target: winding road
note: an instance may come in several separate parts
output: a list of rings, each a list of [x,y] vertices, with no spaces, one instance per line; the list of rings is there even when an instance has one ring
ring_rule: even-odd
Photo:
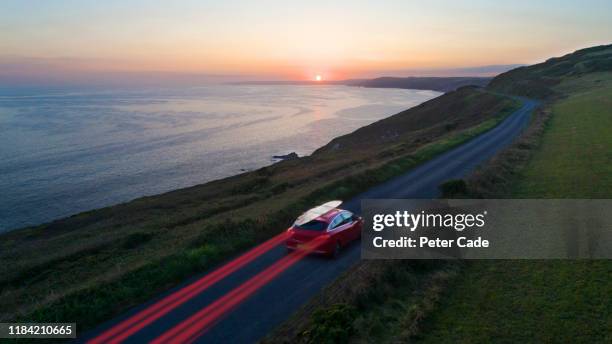
[[[314,256],[299,257],[292,260],[288,256],[280,237],[259,246],[252,251],[214,271],[198,276],[152,301],[136,308],[124,315],[106,323],[80,337],[78,342],[107,343],[119,342],[132,343],[155,342],[242,343],[252,343],[261,339],[344,271],[360,260],[360,244],[352,245],[342,252],[336,260],[330,260]],[[371,189],[345,202],[342,207],[359,214],[361,199],[386,198],[436,198],[439,194],[438,185],[447,180],[465,177],[479,165],[510,144],[528,124],[532,112],[539,103],[529,99],[521,98],[522,106],[496,127],[457,147],[389,181]]]

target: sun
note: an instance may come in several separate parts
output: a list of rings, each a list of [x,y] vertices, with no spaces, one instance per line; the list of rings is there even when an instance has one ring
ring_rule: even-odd
[[[315,78],[316,81],[319,82],[323,80],[321,79],[323,79],[321,75],[316,75]]]

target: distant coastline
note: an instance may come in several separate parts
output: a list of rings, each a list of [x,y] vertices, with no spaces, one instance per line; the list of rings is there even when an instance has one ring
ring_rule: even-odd
[[[492,79],[492,77],[377,77],[379,78],[367,79],[325,80],[321,81],[299,80],[260,80],[237,82],[229,83],[236,85],[340,85],[357,87],[378,88],[394,88],[403,89],[430,90],[442,92],[447,92],[452,91],[464,86],[472,86],[485,87]]]

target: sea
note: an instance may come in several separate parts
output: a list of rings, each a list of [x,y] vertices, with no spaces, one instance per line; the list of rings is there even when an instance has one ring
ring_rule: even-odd
[[[81,212],[194,185],[256,169],[276,162],[273,156],[295,152],[301,156],[308,155],[334,138],[438,96],[440,92],[419,90],[365,88],[335,85],[208,85],[199,87],[90,90],[39,91],[28,93],[0,94],[0,232],[42,223]]]

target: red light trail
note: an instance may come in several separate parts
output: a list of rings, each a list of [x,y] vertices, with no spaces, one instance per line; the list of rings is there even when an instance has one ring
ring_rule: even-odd
[[[151,342],[153,344],[178,343],[191,343],[204,333],[218,320],[225,314],[243,301],[260,288],[315,249],[327,239],[325,236],[319,236],[302,249],[293,252],[274,263],[264,270],[193,315],[166,332]]]
[[[119,343],[138,331],[187,301],[206,289],[252,261],[287,239],[288,233],[284,232],[259,245],[240,256],[220,267],[189,285],[165,297],[159,301],[139,312],[109,329],[98,336],[88,341],[88,343],[96,344],[107,343]]]

